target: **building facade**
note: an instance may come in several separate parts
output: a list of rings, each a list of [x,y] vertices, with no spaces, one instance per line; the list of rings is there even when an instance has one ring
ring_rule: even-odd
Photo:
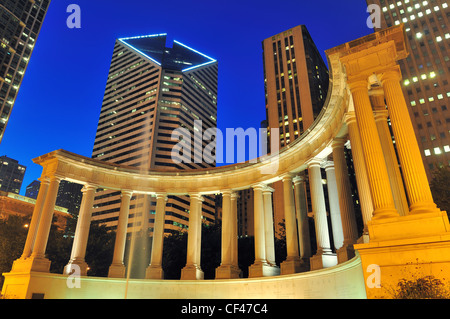
[[[51,0],[21,1],[5,0],[0,2],[0,143],[2,139],[25,72],[47,11]]]
[[[215,143],[201,138],[194,141],[194,135],[203,134],[207,129],[216,129],[218,65],[217,61],[175,40],[171,44],[165,33],[145,36],[118,39],[115,44],[96,135],[92,158],[113,163],[143,169],[184,170],[215,167],[215,154],[203,152],[207,145],[215,149]],[[108,190],[99,190],[96,194],[94,205],[93,220],[113,229],[117,226],[118,215],[120,210],[120,193]],[[167,203],[165,233],[175,232],[187,228],[189,212],[189,196],[173,194],[169,196]],[[157,199],[147,196],[132,196],[130,206],[131,212],[129,226],[152,229]],[[204,195],[203,218],[205,222],[213,222],[215,213],[215,197]],[[173,134],[175,129],[180,130],[186,134]],[[188,142],[187,137],[193,137]],[[183,148],[184,144],[190,148]]]
[[[327,95],[329,80],[328,70],[305,25],[300,25],[267,38],[262,42],[263,52],[264,76],[267,130],[269,137],[273,128],[279,128],[279,147],[283,148],[302,135],[302,133],[310,127],[321,111]],[[282,183],[278,182],[271,186],[275,189],[274,196],[279,196],[273,200],[275,225],[283,222],[284,210],[284,204],[280,194],[282,194]]]
[[[379,6],[381,10],[381,28],[375,28],[375,31],[404,23],[410,55],[406,59],[399,62],[403,78],[402,83],[403,92],[408,104],[410,114],[427,173],[428,181],[432,179],[434,169],[450,165],[450,107],[449,102],[450,94],[449,77],[450,59],[449,50],[450,32],[448,22],[450,11],[448,7],[448,1],[442,0],[429,0],[425,1],[411,0],[367,0],[368,5],[374,4]]]
[[[0,156],[0,191],[9,192],[19,194],[22,184],[23,180],[26,170],[26,166],[20,164],[17,160],[10,158],[6,156]]]

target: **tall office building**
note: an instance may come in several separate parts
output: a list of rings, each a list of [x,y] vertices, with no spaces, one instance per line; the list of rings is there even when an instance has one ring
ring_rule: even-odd
[[[190,154],[182,154],[184,161],[179,163],[180,158],[174,162],[172,158],[172,149],[181,142],[171,138],[174,129],[181,128],[185,129],[193,136],[210,128],[216,128],[218,67],[217,61],[175,40],[170,42],[165,34],[152,35],[118,39],[115,44],[96,135],[92,158],[113,163],[135,167],[143,170],[154,169],[190,169],[215,167],[215,156],[204,158],[194,150],[213,144],[208,140],[202,141],[202,145],[192,145]],[[120,192],[108,190],[98,190],[94,203],[93,220],[112,228],[116,228],[120,206]],[[165,233],[175,232],[188,227],[190,197],[170,195],[166,205]],[[157,200],[149,196],[132,196],[129,223],[135,227],[152,227]],[[210,222],[214,221],[215,207],[215,196],[204,196],[203,209],[203,220]],[[195,120],[201,120],[201,127],[194,126]]]
[[[267,130],[269,135],[273,128],[279,128],[279,147],[281,148],[292,142],[310,127],[321,111],[327,95],[329,80],[328,70],[307,29],[304,25],[300,25],[265,39],[262,44],[263,48],[264,76]],[[282,182],[273,183],[274,193],[274,219],[276,228],[284,217],[284,207]]]
[[[26,169],[26,166],[20,165],[18,161],[14,159],[10,158],[6,156],[0,156],[0,191],[9,192],[19,194],[22,184]]]
[[[5,130],[25,72],[38,36],[45,16],[51,0],[39,0],[31,1],[23,0],[19,1],[15,0],[2,0],[0,3],[0,143],[4,135]]]
[[[450,33],[448,21],[450,14],[447,0],[430,0],[426,1],[412,0],[367,0],[367,5],[376,4],[381,8],[381,29],[385,28],[403,23],[409,43],[409,55],[406,59],[399,61],[403,79],[402,84],[403,92],[409,108],[410,114],[429,180],[431,180],[433,171],[437,168],[450,165],[450,107],[449,103],[450,93],[449,78],[450,64],[449,49]]]

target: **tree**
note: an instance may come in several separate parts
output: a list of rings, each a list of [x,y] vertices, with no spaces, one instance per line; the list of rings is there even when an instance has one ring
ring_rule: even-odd
[[[450,291],[446,289],[445,285],[441,280],[436,278],[433,276],[423,276],[425,277],[415,278],[411,280],[401,279],[397,285],[397,289],[390,293],[394,299],[450,299]]]
[[[450,218],[450,170],[449,166],[444,168],[441,168],[435,171],[433,178],[430,184],[430,188],[433,195],[434,201],[437,205],[442,211],[446,211]]]

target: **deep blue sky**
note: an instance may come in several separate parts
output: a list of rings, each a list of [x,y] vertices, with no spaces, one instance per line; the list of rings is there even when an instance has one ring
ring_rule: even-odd
[[[158,33],[167,33],[171,37],[218,60],[219,64],[218,127],[225,132],[225,128],[250,127],[258,128],[265,115],[261,41],[266,38],[300,24],[306,25],[320,52],[368,34],[373,31],[366,26],[367,17],[365,0],[183,0],[160,1],[148,0],[53,0],[51,4],[33,53],[0,148],[0,154],[19,160],[27,169],[21,191],[24,195],[27,184],[41,175],[42,168],[32,162],[34,158],[57,149],[64,149],[90,158],[115,38]],[[70,29],[66,26],[67,6],[74,3],[81,7],[81,29]]]

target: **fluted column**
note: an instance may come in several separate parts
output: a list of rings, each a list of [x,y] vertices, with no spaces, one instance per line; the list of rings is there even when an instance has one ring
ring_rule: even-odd
[[[282,176],[283,185],[284,201],[285,224],[286,236],[286,243],[287,257],[285,261],[281,263],[281,274],[290,274],[300,272],[300,260],[298,244],[298,238],[296,218],[295,212],[294,195],[293,184],[292,182],[293,176],[289,174]]]
[[[222,229],[221,252],[221,264],[216,270],[216,279],[222,279],[239,278],[240,269],[233,264],[234,242],[237,242],[237,237],[234,236],[234,225],[237,226],[237,222],[236,215],[233,215],[233,210],[231,196],[232,198],[232,191],[228,190],[222,192]]]
[[[165,214],[165,210],[167,199],[167,194],[163,193],[156,193],[156,211],[154,223],[152,243],[151,257],[150,264],[146,270],[146,279],[164,279],[164,273],[162,267],[163,246],[164,236]]]
[[[190,202],[189,225],[188,233],[187,254],[187,259],[186,266],[182,269],[181,276],[181,280],[200,280],[204,278],[204,274],[201,268],[201,227],[202,205],[203,197],[199,194],[190,194]]]
[[[85,260],[86,251],[90,227],[94,198],[97,187],[93,185],[88,184],[83,187],[82,191],[83,195],[81,203],[72,249],[70,260],[64,269],[64,274],[72,274],[72,265],[77,265],[80,269],[80,275],[86,276],[88,266]]]
[[[368,232],[367,223],[372,219],[373,205],[365,162],[359,130],[356,117],[354,112],[348,112],[345,117],[345,119],[348,129],[348,133],[350,141],[353,163],[358,190],[358,194],[364,227],[362,239],[364,242],[368,241]]]
[[[377,130],[368,93],[368,84],[367,80],[361,80],[348,83],[353,97],[354,104],[363,150],[371,193],[374,207],[373,218],[397,217],[399,216],[394,204],[387,171],[382,149]]]
[[[295,196],[295,200],[297,223],[298,228],[299,244],[300,256],[303,261],[307,258],[309,264],[309,259],[311,256],[311,250],[310,235],[308,219],[308,209],[306,192],[305,177],[303,176],[297,176],[293,178]]]
[[[385,105],[383,93],[375,92],[371,97],[374,111],[374,115],[377,128],[388,172],[394,203],[397,210],[401,216],[407,215],[409,211],[407,199],[397,158],[387,120],[388,116],[388,112]]]
[[[28,231],[27,237],[23,252],[21,258],[27,258],[31,255],[35,241],[39,224],[43,209],[45,200],[49,186],[49,180],[45,177],[41,177],[39,180],[41,181],[38,196],[34,208],[32,217]]]
[[[45,257],[45,253],[46,249],[53,216],[54,212],[55,204],[59,187],[60,182],[62,178],[58,176],[51,176],[49,186],[45,200],[38,228],[35,242],[31,256],[33,259],[37,259],[42,260],[42,263],[39,263],[43,266],[42,270],[37,270],[41,269],[39,265],[38,269],[34,267],[30,270],[42,271],[49,271],[50,263]]]
[[[123,262],[124,258],[125,247],[126,241],[128,221],[129,215],[129,209],[131,197],[133,192],[129,190],[122,190],[121,197],[121,203],[118,222],[116,233],[115,243],[112,263],[109,269],[108,277],[117,278],[125,278],[125,266]]]
[[[337,186],[334,162],[330,161],[326,161],[323,166],[326,172],[327,186],[329,204],[330,212],[330,216],[332,232],[333,240],[336,251],[343,246],[344,238],[343,231],[343,227],[341,217],[340,203],[340,199],[338,195],[338,190]]]
[[[270,276],[279,274],[279,268],[271,265],[267,262],[266,251],[266,238],[265,215],[263,192],[267,185],[262,184],[252,185],[254,196],[254,225],[255,259],[254,263],[249,267],[249,277],[255,277]]]
[[[422,159],[420,151],[412,124],[410,120],[408,109],[403,94],[400,84],[401,75],[398,65],[397,68],[386,72],[381,75],[381,82],[384,90],[393,132],[396,141],[396,145],[402,170],[410,205],[410,214],[438,212],[439,210],[433,200]]]
[[[329,231],[326,210],[325,200],[322,182],[321,167],[321,161],[317,160],[314,160],[309,163],[308,167],[311,198],[312,208],[313,210],[316,234],[317,250],[316,254],[310,258],[310,266],[311,270],[321,269],[333,266],[337,264],[337,260],[336,255],[332,253],[330,244]]]
[[[269,264],[273,266],[276,266],[275,258],[274,227],[273,211],[272,200],[272,194],[274,189],[269,187],[265,187],[263,191],[264,218],[265,236],[266,259]]]

